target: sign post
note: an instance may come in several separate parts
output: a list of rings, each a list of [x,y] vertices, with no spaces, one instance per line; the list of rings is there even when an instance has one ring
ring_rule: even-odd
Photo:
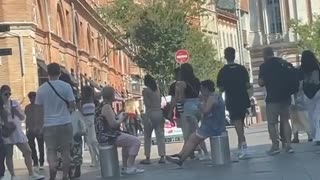
[[[5,56],[12,55],[12,48],[0,48],[0,56]]]
[[[3,56],[13,55],[12,54],[12,48],[0,48],[0,57]],[[0,32],[6,32],[10,31],[10,26],[8,25],[0,25]]]
[[[178,64],[181,64],[188,63],[190,59],[190,55],[188,51],[184,49],[181,49],[177,51],[175,55],[175,59]]]

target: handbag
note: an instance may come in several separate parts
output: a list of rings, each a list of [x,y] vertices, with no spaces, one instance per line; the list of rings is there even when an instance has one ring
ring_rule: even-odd
[[[4,138],[8,138],[16,129],[16,125],[13,123],[15,122],[5,121],[1,127],[1,134]],[[12,101],[10,101],[11,111],[12,118],[14,118],[13,110],[12,110],[13,108]],[[1,110],[2,111],[4,111],[3,107]]]
[[[309,83],[304,83],[303,86],[303,90],[306,96],[310,99],[312,99],[316,94],[319,90],[320,89],[320,85]]]
[[[303,90],[305,95],[310,99],[312,99],[320,89],[320,84],[309,83],[307,82],[303,82]],[[319,79],[320,77],[320,69],[319,71]]]
[[[1,134],[4,138],[8,138],[16,129],[16,125],[12,122],[8,122],[4,123],[1,127]]]
[[[58,97],[66,103],[68,109],[69,107],[70,109],[70,106],[69,101],[68,101],[61,96],[56,90],[52,84],[48,81],[47,82],[52,89]]]
[[[166,98],[163,93],[163,92],[160,88],[159,86],[159,90],[162,97],[164,97],[165,103],[166,103],[164,107],[161,108],[163,115],[165,119],[172,120],[173,118],[173,114],[172,112],[170,117],[169,118],[170,112],[171,111],[173,110],[170,108],[170,102],[168,102]]]

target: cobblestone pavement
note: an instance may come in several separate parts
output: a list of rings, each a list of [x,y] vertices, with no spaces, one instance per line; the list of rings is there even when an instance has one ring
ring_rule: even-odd
[[[192,179],[210,180],[214,179],[221,180],[237,180],[241,179],[250,180],[320,180],[320,170],[319,172],[320,159],[319,148],[312,143],[305,142],[306,136],[301,134],[302,143],[293,146],[296,152],[293,154],[287,154],[283,152],[276,156],[268,156],[264,153],[270,146],[270,142],[265,124],[261,124],[259,125],[255,125],[246,130],[246,134],[249,147],[249,151],[251,155],[251,159],[238,162],[225,166],[214,166],[210,165],[210,162],[196,161],[187,161],[185,165],[182,169],[177,168],[177,166],[168,163],[164,165],[160,165],[156,163],[157,153],[156,146],[153,146],[152,156],[154,159],[154,163],[150,165],[140,167],[145,168],[146,172],[141,175],[120,177],[121,179],[140,180],[161,180],[165,179],[176,180],[194,180]],[[99,179],[100,172],[99,169],[89,167],[87,163],[85,163],[83,167],[83,175],[80,180],[90,180]],[[26,171],[21,161],[17,161],[17,174],[21,175],[17,179],[26,180]],[[179,151],[182,145],[181,143],[176,143],[172,144],[167,144],[167,151],[169,155]],[[237,139],[234,131],[231,127],[229,130],[230,145],[232,149],[237,148]],[[143,148],[141,148],[139,159],[143,159]],[[85,161],[88,162],[88,152],[85,155]],[[42,173],[46,174],[47,170]]]

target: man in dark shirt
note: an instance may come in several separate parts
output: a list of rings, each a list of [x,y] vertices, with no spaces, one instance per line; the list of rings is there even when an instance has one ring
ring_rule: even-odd
[[[225,56],[226,61],[227,59],[227,64],[219,71],[218,75],[217,84],[221,92],[225,92],[226,107],[229,112],[230,118],[235,127],[238,137],[238,146],[241,151],[239,155],[239,159],[243,159],[247,158],[247,148],[246,139],[244,133],[244,121],[246,114],[247,110],[250,106],[250,101],[249,96],[247,90],[251,87],[249,81],[249,77],[247,69],[243,66],[235,63],[235,48],[229,47],[224,50]]]
[[[43,171],[44,159],[44,140],[42,131],[43,125],[44,114],[43,109],[42,107],[35,104],[36,92],[31,92],[27,94],[30,101],[30,103],[25,107],[26,121],[26,133],[28,138],[28,142],[30,147],[32,151],[32,158],[34,162],[34,167],[38,167],[40,165],[39,169]],[[39,159],[37,149],[35,144],[35,140],[36,138],[39,152]]]
[[[259,85],[262,87],[266,87],[267,94],[266,101],[266,111],[268,123],[268,129],[269,133],[272,143],[272,148],[266,152],[270,155],[274,155],[280,153],[279,143],[278,122],[279,117],[283,132],[284,140],[283,138],[285,151],[289,153],[294,152],[291,146],[291,128],[289,122],[289,107],[291,102],[291,98],[289,93],[285,92],[285,86],[287,85],[281,77],[283,77],[282,63],[283,59],[274,57],[274,53],[272,47],[268,47],[263,50],[264,59],[264,63],[260,66],[259,77]]]

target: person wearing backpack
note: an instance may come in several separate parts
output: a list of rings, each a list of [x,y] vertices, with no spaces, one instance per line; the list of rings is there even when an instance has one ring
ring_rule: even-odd
[[[320,108],[320,68],[319,63],[316,57],[312,51],[307,50],[302,53],[301,60],[301,69],[304,75],[303,86],[303,91],[307,98],[306,97],[306,102],[309,119],[310,122],[311,134],[314,143],[315,141],[317,145],[320,145],[320,116],[319,118]]]
[[[291,64],[280,58],[274,57],[274,53],[272,47],[268,47],[263,50],[264,62],[260,67],[259,76],[259,82],[258,82],[261,87],[266,87],[267,95],[266,100],[266,110],[268,125],[268,129],[270,137],[272,142],[272,146],[268,152],[267,150],[267,155],[274,155],[280,153],[279,143],[279,139],[278,126],[279,119],[282,126],[283,134],[283,138],[284,148],[287,153],[293,153],[294,151],[291,146],[291,135],[292,137],[291,127],[289,123],[290,114],[289,113],[289,109],[291,102],[291,96],[295,91],[293,86],[294,78],[290,79],[294,71]]]

